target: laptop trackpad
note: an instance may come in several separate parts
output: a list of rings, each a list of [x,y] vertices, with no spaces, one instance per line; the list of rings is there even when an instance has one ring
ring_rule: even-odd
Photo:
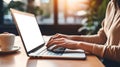
[[[73,58],[71,57],[76,58],[85,58],[86,56],[84,52],[85,51],[80,49],[78,50],[74,50],[66,49],[62,56],[65,57]]]

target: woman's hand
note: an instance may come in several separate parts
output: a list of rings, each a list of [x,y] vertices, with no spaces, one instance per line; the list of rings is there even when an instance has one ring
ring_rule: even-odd
[[[69,39],[69,36],[64,34],[60,34],[58,33],[54,35],[50,38],[53,39],[61,38],[65,38]]]
[[[62,47],[72,49],[78,49],[78,47],[77,47],[80,42],[78,41],[76,41],[64,38],[58,37],[59,38],[54,38],[49,41],[47,45],[48,48],[53,45],[57,45],[55,48],[60,47]],[[53,49],[54,49],[54,48],[53,48]]]

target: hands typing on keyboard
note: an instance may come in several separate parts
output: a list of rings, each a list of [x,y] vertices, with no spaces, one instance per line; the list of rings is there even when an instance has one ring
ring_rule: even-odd
[[[57,45],[53,45],[47,48],[48,51],[59,52],[64,52],[66,48],[60,47],[55,46]]]

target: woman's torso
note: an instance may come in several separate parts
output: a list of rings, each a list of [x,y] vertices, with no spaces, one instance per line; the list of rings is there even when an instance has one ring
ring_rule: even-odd
[[[107,37],[107,40],[106,45],[118,45],[120,41],[120,10],[119,9],[115,9],[115,7],[112,1],[111,1],[108,6],[108,7],[106,11],[106,15],[104,25],[104,31]]]

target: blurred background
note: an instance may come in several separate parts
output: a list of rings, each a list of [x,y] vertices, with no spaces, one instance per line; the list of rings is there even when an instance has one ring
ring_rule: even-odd
[[[105,16],[105,13],[107,5],[109,1],[110,0],[0,0],[0,33],[5,32],[9,32],[13,33],[17,35],[18,34],[16,30],[16,28],[13,22],[9,9],[12,8],[22,11],[31,13],[35,14],[36,17],[41,30],[43,35],[52,35],[56,33],[71,34],[83,35],[96,34],[100,27],[101,27],[101,23]]]

